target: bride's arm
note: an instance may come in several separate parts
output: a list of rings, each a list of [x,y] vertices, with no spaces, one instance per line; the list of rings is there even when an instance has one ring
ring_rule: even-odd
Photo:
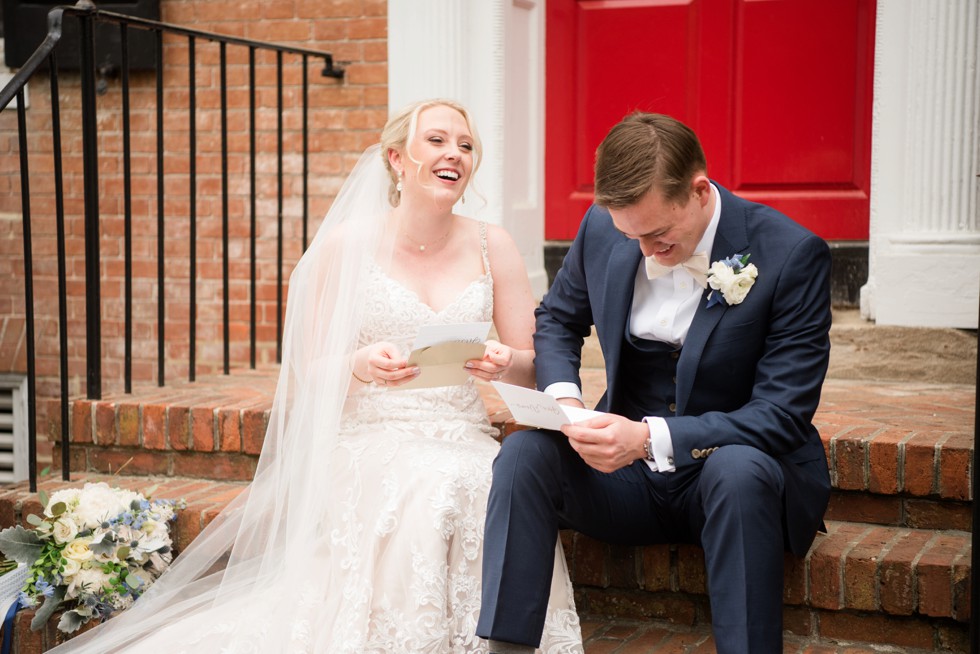
[[[380,342],[365,346],[355,351],[351,358],[351,372],[354,380],[362,385],[373,383],[388,386],[398,386],[416,377],[420,371],[418,366],[408,366],[408,361],[401,353],[397,346],[388,342]]]
[[[498,226],[490,225],[488,231],[488,247],[490,263],[494,284],[494,297],[493,320],[500,342],[510,350],[510,361],[501,379],[508,383],[531,387],[535,385],[533,341],[535,304],[524,262],[516,245],[507,231]],[[488,346],[488,355],[493,359],[493,342]]]

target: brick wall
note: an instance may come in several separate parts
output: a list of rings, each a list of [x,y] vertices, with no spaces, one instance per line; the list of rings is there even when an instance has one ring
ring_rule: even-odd
[[[262,0],[160,0],[163,22],[330,52],[347,71],[343,81],[319,76],[323,64],[309,60],[309,237],[361,151],[376,140],[387,115],[387,8],[385,0],[293,0],[275,3]],[[165,227],[166,377],[171,380],[188,377],[190,188],[188,50],[186,37],[165,39]],[[197,375],[220,369],[222,360],[220,89],[218,45],[199,40],[196,47],[197,204]],[[156,380],[157,286],[156,113],[155,75],[151,72],[131,73],[134,384]],[[58,300],[49,77],[42,74],[30,84],[30,107],[28,111],[38,386],[39,396],[58,393]],[[104,391],[122,388],[124,249],[121,83],[112,78],[98,102]],[[242,47],[227,47],[228,74],[231,366],[247,366],[249,361],[249,184],[248,51]],[[274,362],[276,325],[277,106],[275,53],[256,53],[257,103],[257,313],[258,364]],[[26,372],[19,152],[14,109],[0,113],[0,372]],[[85,393],[85,291],[79,82],[77,73],[62,72],[60,82],[67,249],[70,392]],[[284,279],[302,250],[301,58],[286,54],[283,59],[284,193]],[[132,38],[153,38],[134,29]]]

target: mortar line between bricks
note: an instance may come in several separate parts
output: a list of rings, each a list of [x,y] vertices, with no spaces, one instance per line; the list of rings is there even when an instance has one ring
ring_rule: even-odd
[[[140,448],[144,448],[144,404],[140,401],[137,405],[137,416],[138,438]]]
[[[860,534],[851,540],[847,547],[842,550],[838,563],[839,589],[838,601],[841,607],[847,607],[846,594],[846,570],[845,572],[847,558],[854,548],[858,546],[870,532],[874,529],[874,525],[868,525]]]
[[[912,598],[913,610],[917,612],[919,609],[919,575],[918,566],[923,555],[931,549],[936,540],[940,538],[942,534],[938,531],[935,531],[931,537],[917,553],[913,559],[910,565],[914,581],[912,591]]]
[[[956,600],[956,570],[957,564],[965,559],[965,565],[968,569],[972,561],[972,539],[966,539],[959,553],[952,559],[950,567],[951,569],[951,583],[950,587],[951,597],[951,606],[954,619],[957,619],[958,612],[958,608]],[[975,578],[970,569],[970,579],[969,583],[972,585]]]
[[[880,427],[867,436],[863,441],[862,482],[862,490],[867,492],[870,488],[870,484],[871,478],[870,474],[871,470],[870,455],[874,440],[883,432],[887,431],[887,427]]]
[[[830,470],[832,485],[835,489],[838,485],[839,481],[839,473],[837,463],[838,459],[837,452],[837,447],[839,440],[846,436],[851,432],[863,425],[851,425],[832,436],[829,442],[830,446],[830,460],[828,463]],[[866,481],[862,480],[866,485]],[[863,469],[862,476],[864,476]]]
[[[875,575],[874,573],[875,585],[874,593],[875,599],[875,606],[877,611],[882,611],[882,604],[880,595],[883,582],[881,578],[881,566],[894,547],[899,543],[908,532],[904,530],[898,530],[881,550],[875,564]]]
[[[945,432],[943,436],[938,440],[934,446],[932,485],[931,490],[935,495],[941,495],[941,466],[942,446],[950,439],[950,432]]]
[[[910,431],[903,439],[898,442],[897,447],[897,467],[897,480],[898,492],[901,493],[905,491],[906,447],[909,440],[913,437],[916,432]],[[903,525],[907,520],[907,507],[905,502],[901,503]]]

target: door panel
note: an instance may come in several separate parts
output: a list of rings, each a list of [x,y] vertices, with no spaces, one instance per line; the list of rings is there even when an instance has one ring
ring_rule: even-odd
[[[610,127],[635,108],[670,114],[690,125],[700,136],[708,158],[710,176],[740,195],[773,205],[827,239],[867,239],[870,171],[871,75],[873,67],[874,0],[692,0],[688,2],[653,0],[551,0],[547,9],[546,238],[571,239],[591,198],[594,149]]]

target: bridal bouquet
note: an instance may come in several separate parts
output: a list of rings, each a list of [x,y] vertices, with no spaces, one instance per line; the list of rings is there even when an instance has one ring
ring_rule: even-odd
[[[186,506],[182,500],[151,500],[144,494],[109,486],[101,482],[54,492],[49,499],[42,491],[39,495],[44,508],[43,516],[29,515],[26,520],[34,529],[15,526],[0,531],[0,549],[7,558],[29,566],[27,581],[20,595],[21,607],[39,607],[31,624],[33,630],[39,630],[58,608],[67,608],[57,625],[59,630],[71,634],[94,618],[105,621],[115,611],[128,608],[168,566],[172,558],[172,544],[169,525],[175,518],[177,510]]]

